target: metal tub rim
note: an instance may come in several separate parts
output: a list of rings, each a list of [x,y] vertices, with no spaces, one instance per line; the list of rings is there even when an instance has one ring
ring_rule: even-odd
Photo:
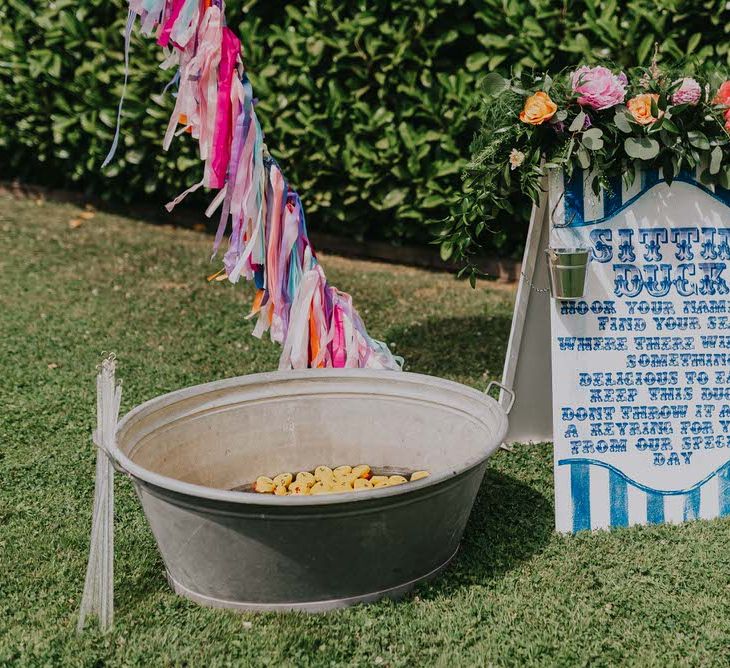
[[[207,500],[245,505],[286,507],[315,506],[366,503],[374,500],[405,495],[440,483],[455,477],[485,461],[505,437],[507,430],[507,415],[498,402],[483,392],[453,381],[418,373],[354,369],[309,369],[294,371],[278,371],[244,375],[187,387],[157,396],[133,408],[117,424],[117,434],[111,454],[121,468],[142,483],[177,493]],[[365,493],[351,494],[325,494],[313,496],[279,496],[221,489],[186,482],[154,472],[136,463],[118,448],[118,443],[135,423],[159,410],[191,398],[228,391],[237,388],[266,388],[261,394],[260,399],[273,401],[283,393],[273,390],[278,385],[289,385],[290,391],[301,380],[301,394],[311,394],[315,389],[313,381],[339,381],[345,384],[362,383],[368,380],[382,381],[382,385],[392,388],[391,392],[378,390],[379,396],[392,394],[402,398],[404,394],[394,391],[398,386],[402,390],[426,386],[439,389],[463,399],[478,402],[490,416],[490,427],[496,431],[492,439],[485,439],[484,447],[477,455],[457,463],[457,469],[433,473],[427,478],[404,485],[369,490]],[[471,419],[479,419],[472,413],[460,409]],[[298,394],[283,392],[284,397]],[[335,389],[332,394],[343,394]]]

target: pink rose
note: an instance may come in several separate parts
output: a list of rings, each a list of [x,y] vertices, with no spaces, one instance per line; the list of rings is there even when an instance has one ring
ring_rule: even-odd
[[[614,106],[623,102],[626,94],[627,79],[624,73],[616,75],[607,68],[600,66],[594,67],[582,66],[571,75],[572,90],[578,95],[578,103],[596,110],[603,110]]]
[[[671,100],[674,105],[685,104],[696,105],[699,101],[702,93],[700,84],[693,78],[686,77],[680,81],[682,81],[680,86],[673,94]]]

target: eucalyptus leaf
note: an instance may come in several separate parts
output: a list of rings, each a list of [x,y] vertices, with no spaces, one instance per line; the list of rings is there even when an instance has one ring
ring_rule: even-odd
[[[582,169],[589,169],[591,160],[590,155],[584,146],[580,145],[577,150],[576,155],[579,163]]]
[[[703,150],[710,150],[710,145],[709,140],[703,132],[696,130],[692,130],[687,133],[688,142],[696,148]]]
[[[624,147],[627,154],[632,158],[642,160],[650,160],[654,158],[658,155],[660,147],[658,142],[654,139],[647,137],[638,138],[630,137],[624,140]]]
[[[586,130],[583,134],[583,138],[589,137],[595,139],[600,139],[603,135],[603,131],[599,128],[594,127]]]
[[[632,132],[632,129],[625,112],[620,111],[615,113],[614,119],[614,123],[619,130],[624,133],[629,134]]]
[[[588,149],[594,151],[600,150],[604,146],[603,133],[601,129],[597,128],[590,128],[583,133],[581,140],[583,145]]]
[[[712,151],[710,157],[710,161],[709,168],[710,174],[715,175],[719,173],[722,162],[723,154],[721,146],[716,146]]]
[[[586,114],[581,110],[572,122],[569,127],[569,132],[576,132],[582,130],[585,124]]]
[[[492,97],[497,95],[507,89],[509,83],[506,79],[496,72],[491,72],[486,75],[482,81],[482,89],[485,95]]]

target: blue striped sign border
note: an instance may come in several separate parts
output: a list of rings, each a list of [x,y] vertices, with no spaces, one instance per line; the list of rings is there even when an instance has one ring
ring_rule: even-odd
[[[603,504],[608,497],[609,507],[609,518],[608,527],[623,527],[638,523],[657,524],[667,522],[678,522],[702,518],[707,519],[730,515],[730,460],[689,488],[680,490],[657,490],[636,481],[614,466],[603,461],[587,458],[569,458],[559,460],[557,465],[569,467],[572,511],[572,528],[573,532],[604,527],[596,525],[591,512],[592,498]],[[608,472],[608,496],[604,485],[596,481],[598,472]],[[640,504],[629,504],[629,494],[640,496]]]

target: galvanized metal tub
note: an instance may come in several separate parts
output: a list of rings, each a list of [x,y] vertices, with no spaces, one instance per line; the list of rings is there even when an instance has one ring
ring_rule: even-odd
[[[248,610],[295,610],[320,611],[406,593],[420,581],[436,576],[454,557],[490,455],[499,446],[507,430],[507,415],[495,400],[475,390],[453,382],[417,374],[372,371],[324,369],[251,375],[183,389],[154,399],[132,410],[119,422],[113,457],[131,476],[164,561],[173,590],[201,604]],[[355,493],[283,497],[231,490],[264,475],[345,463],[367,463],[375,468],[428,469],[432,476],[418,482]]]

